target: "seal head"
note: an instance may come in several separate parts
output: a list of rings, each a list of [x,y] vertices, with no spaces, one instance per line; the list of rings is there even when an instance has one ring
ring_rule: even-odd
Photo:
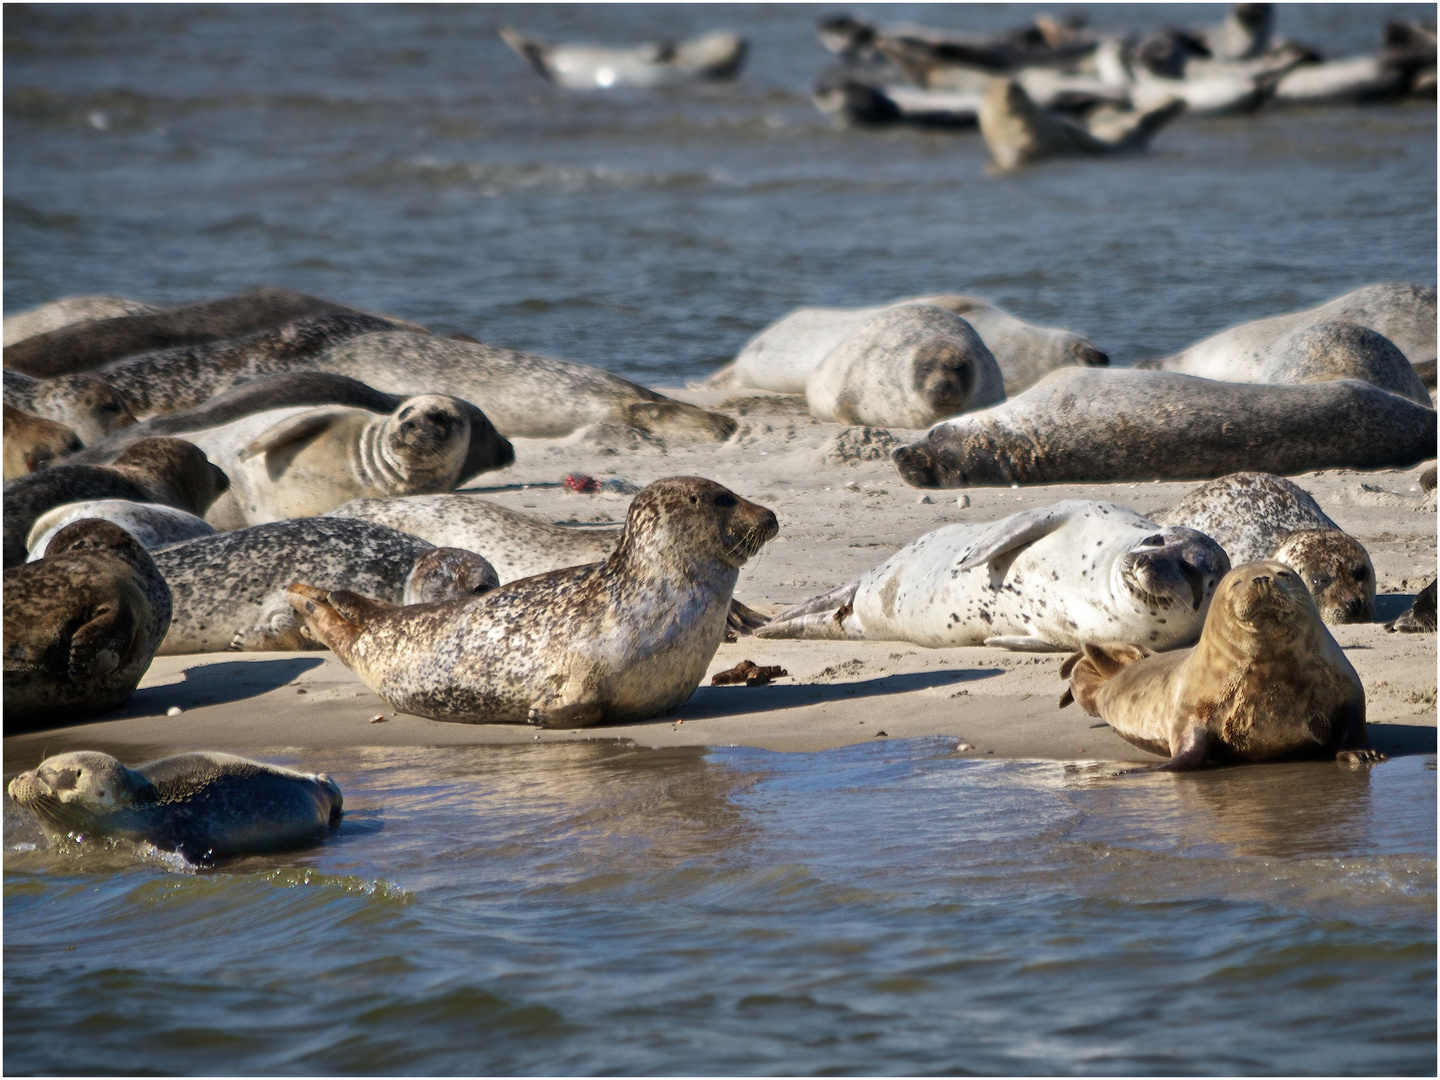
[[[1308,529],[1290,532],[1274,551],[1272,558],[1294,569],[1309,588],[1324,621],[1333,624],[1369,622],[1374,621],[1375,573],[1368,552],[1355,538],[1337,529]]]

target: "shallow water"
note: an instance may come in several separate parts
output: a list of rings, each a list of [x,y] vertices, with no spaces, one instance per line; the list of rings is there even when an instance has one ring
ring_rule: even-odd
[[[346,814],[335,838],[317,850],[196,871],[128,851],[50,852],[30,819],[8,804],[5,821],[5,1054],[7,1071],[626,1073],[1131,1073],[1433,1073],[1436,1062],[1436,759],[1400,758],[1368,772],[1312,763],[1119,778],[1099,766],[961,759],[948,739],[916,739],[799,755],[740,749],[643,750],[604,743],[264,755],[269,760],[332,772],[345,790]]]

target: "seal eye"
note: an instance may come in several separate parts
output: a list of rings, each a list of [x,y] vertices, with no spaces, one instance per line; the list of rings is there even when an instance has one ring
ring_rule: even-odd
[[[689,502],[693,505],[698,505],[698,497],[692,494],[689,498]]]
[[[738,505],[737,499],[731,494],[727,492],[716,496],[713,501],[714,505],[725,508],[732,508]]]
[[[1367,568],[1363,566],[1359,566],[1351,573],[1356,582],[1362,582],[1366,580],[1367,574]]]
[[[1159,534],[1154,534],[1145,538],[1139,542],[1139,546],[1144,547],[1159,547],[1164,546],[1165,541],[1163,536]]]

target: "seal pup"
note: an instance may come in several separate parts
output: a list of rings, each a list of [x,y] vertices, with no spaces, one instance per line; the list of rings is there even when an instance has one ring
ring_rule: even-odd
[[[1428,407],[1432,407],[1432,399],[1419,373],[1396,346],[1376,331],[1352,323],[1319,323],[1295,331],[1277,343],[1259,372],[1258,381],[1266,383],[1303,383],[1345,378],[1360,379]]]
[[[1390,632],[1435,632],[1437,627],[1437,594],[1436,581],[1432,580],[1417,596],[1410,609],[1385,625],[1385,629]]]
[[[665,41],[630,47],[610,47],[591,45],[551,44],[507,27],[498,27],[500,38],[544,79],[569,90],[590,90],[629,87],[650,89],[703,81],[731,79],[737,76],[747,52],[746,40],[730,32],[717,31],[679,42]]]
[[[186,433],[186,438],[206,452],[231,477],[231,488],[207,511],[206,520],[221,530],[325,513],[351,498],[427,493],[454,489],[470,450],[469,414],[456,399],[440,395],[426,395],[409,399],[389,416],[355,408],[331,407],[264,411],[217,427]]]
[[[1323,622],[1300,575],[1282,564],[1268,560],[1239,566],[1224,577],[1216,593],[1198,643],[1190,649],[1156,655],[1144,647],[1125,643],[1087,644],[1060,667],[1071,686],[1059,700],[1062,709],[1074,700],[1132,744],[1171,759],[1156,768],[1175,771],[1201,768],[1206,762],[1254,762],[1304,756],[1332,756],[1355,765],[1384,761],[1385,755],[1368,748],[1364,686]]]
[[[37,517],[27,537],[28,561],[33,562],[43,557],[49,543],[60,530],[75,521],[92,518],[110,521],[125,529],[148,551],[201,536],[214,535],[216,530],[200,517],[170,506],[119,499],[83,500],[58,506]]]
[[[27,338],[81,322],[131,315],[150,314],[160,311],[160,307],[129,299],[99,295],[88,295],[63,298],[3,317],[3,346],[9,346]]]
[[[1173,506],[1149,515],[1158,524],[1193,528],[1213,538],[1224,548],[1233,566],[1270,559],[1289,565],[1306,582],[1325,622],[1340,624],[1374,620],[1375,572],[1366,548],[1329,518],[1309,494],[1287,479],[1259,472],[1237,472],[1215,479],[1191,491]]]
[[[37,517],[60,504],[92,499],[126,499],[144,503],[160,503],[202,516],[230,483],[224,472],[211,463],[200,449],[188,442],[170,438],[151,438],[135,443],[107,466],[61,464],[5,483],[3,497],[3,560],[6,567],[25,562],[27,538]]]
[[[1218,544],[1191,528],[1164,528],[1126,508],[1107,502],[1071,500],[1014,514],[998,522],[948,525],[922,536],[876,568],[843,586],[786,611],[756,631],[758,637],[907,641],[934,649],[982,644],[1020,651],[1046,652],[1072,648],[1097,637],[1142,640],[1161,650],[1191,643],[1200,632],[1209,598],[1231,564]]]
[[[732,363],[713,374],[703,385],[723,389],[749,387],[796,394],[805,393],[807,380],[826,355],[866,320],[886,309],[907,305],[927,305],[943,309],[963,318],[980,337],[999,367],[1007,396],[1019,392],[1053,369],[1064,366],[1107,366],[1110,360],[1084,336],[1070,331],[1029,324],[988,301],[964,294],[941,294],[898,300],[880,306],[856,309],[799,308],[762,330],[745,344]]]
[[[818,419],[839,423],[911,428],[923,427],[947,417],[1005,400],[1004,381],[992,354],[965,320],[941,309],[925,305],[904,305],[883,310],[862,322],[824,357],[807,379],[805,392],[810,413]]]
[[[586,727],[605,721],[637,721],[667,713],[687,700],[699,684],[723,636],[739,568],[779,531],[775,515],[707,479],[679,477],[656,481],[634,496],[619,547],[603,562],[523,579],[474,599],[396,609],[381,608],[354,592],[323,590],[298,581],[291,588],[291,602],[312,631],[377,694],[399,710],[439,720],[478,723],[521,722],[558,727]]]
[[[897,448],[891,455],[904,482],[917,487],[995,486],[1016,483],[1109,482],[1164,479],[1209,479],[1242,469],[1282,474],[1337,467],[1366,469],[1409,467],[1435,455],[1436,411],[1358,380],[1348,379],[1296,385],[1227,383],[1164,371],[1068,368],[1053,372],[1022,394],[998,406],[937,424],[916,442]]]
[[[75,433],[82,443],[88,445],[115,431],[136,424],[136,419],[122,395],[103,379],[91,374],[77,374],[41,380],[5,369],[3,376],[4,402],[21,410],[65,425]]]
[[[171,592],[151,557],[127,531],[110,522],[84,519],[63,528],[51,542],[49,558],[4,570],[3,590],[4,718],[7,735],[47,721],[76,719],[115,708],[131,694],[148,667],[170,624]]]
[[[1403,283],[1384,283],[1364,286],[1315,307],[1254,320],[1222,330],[1168,357],[1144,363],[1147,367],[1233,382],[1257,382],[1261,371],[1278,344],[1297,330],[1324,323],[1351,323],[1373,330],[1393,343],[1413,365],[1437,359],[1437,296],[1435,287]]]
[[[223,753],[205,751],[186,753],[129,768],[112,756],[96,751],[74,751],[50,757],[12,780],[6,790],[15,801],[37,817],[46,833],[54,839],[72,838],[81,842],[100,836],[150,844],[163,852],[177,852],[192,864],[240,854],[286,850],[319,840],[341,818],[343,799],[339,786],[326,774],[308,774]]]
[[[190,540],[152,554],[174,597],[174,616],[158,653],[166,655],[224,651],[291,651],[321,648],[314,639],[303,636],[285,595],[286,587],[297,579],[316,582],[327,588],[352,588],[390,604],[447,599],[480,593],[499,583],[492,566],[477,554],[437,548],[426,541],[372,522],[344,518],[314,517],[265,524]]]
[[[74,431],[62,424],[21,411],[6,401],[3,405],[3,447],[4,453],[3,478],[8,480],[44,469],[81,448],[81,442]]]
[[[1040,111],[1018,80],[1002,79],[994,81],[982,99],[979,120],[982,135],[998,169],[1010,169],[1048,157],[1064,155],[1103,155],[1144,149],[1156,133],[1184,111],[1185,102],[1174,96],[1145,110],[1127,114],[1116,114],[1104,123],[1094,122],[1086,126]]]

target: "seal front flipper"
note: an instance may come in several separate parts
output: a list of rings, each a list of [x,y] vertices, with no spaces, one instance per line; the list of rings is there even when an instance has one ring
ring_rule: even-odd
[[[1348,700],[1337,717],[1342,733],[1339,749],[1335,758],[1336,762],[1354,767],[1378,764],[1388,759],[1387,754],[1369,747],[1365,715],[1365,705],[1364,698]]]
[[[336,409],[332,410],[320,409],[296,415],[278,423],[254,439],[239,452],[238,457],[242,460],[267,454],[292,443],[303,443],[323,433],[338,419],[344,418],[347,414],[344,410]]]
[[[605,704],[598,702],[572,704],[547,710],[533,706],[529,711],[527,718],[529,724],[543,728],[577,728],[594,726],[603,720],[606,710]]]
[[[1045,653],[1062,651],[1061,648],[1038,636],[997,636],[984,639],[984,646],[1006,649],[1012,651]]]
[[[863,639],[865,632],[853,615],[853,603],[861,581],[857,579],[803,603],[782,613],[755,631],[755,636],[765,638],[827,639],[832,640]]]
[[[91,619],[75,630],[71,640],[68,668],[69,679],[77,682],[88,681],[115,671],[129,658],[135,647],[140,628],[129,605],[112,607],[107,605],[96,610]]]
[[[1061,503],[1056,506],[1021,512],[999,522],[974,542],[954,568],[963,572],[1008,555],[1018,554],[1019,550],[1039,540],[1062,527],[1070,520],[1072,509]]]
[[[1194,724],[1184,730],[1177,744],[1172,743],[1172,756],[1169,761],[1152,767],[1150,771],[1190,771],[1202,768],[1212,748],[1213,738],[1208,729],[1200,724]]]

